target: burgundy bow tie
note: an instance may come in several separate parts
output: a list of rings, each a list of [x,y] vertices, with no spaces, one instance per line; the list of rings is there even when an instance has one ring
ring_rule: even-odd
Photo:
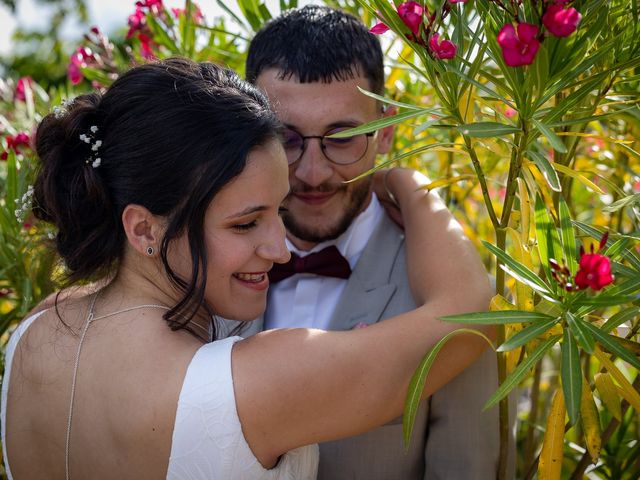
[[[301,257],[292,252],[290,260],[284,264],[274,264],[268,274],[271,283],[276,283],[298,273],[312,273],[317,275],[347,279],[351,273],[351,269],[348,262],[335,246],[330,246],[320,251]]]

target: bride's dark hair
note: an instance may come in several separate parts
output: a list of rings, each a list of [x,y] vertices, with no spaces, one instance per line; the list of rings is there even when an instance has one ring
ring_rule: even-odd
[[[173,330],[183,328],[203,304],[207,258],[203,227],[205,213],[209,204],[221,188],[243,171],[250,150],[278,137],[279,124],[264,95],[233,72],[210,63],[196,63],[180,57],[132,68],[116,80],[103,96],[95,93],[78,97],[64,111],[46,116],[38,127],[35,146],[41,163],[34,187],[34,215],[57,226],[56,248],[67,268],[69,283],[108,277],[114,273],[123,254],[126,239],[121,220],[124,208],[130,204],[142,205],[155,215],[167,217],[168,225],[160,246],[160,254],[168,277],[183,294],[181,299],[164,317]],[[169,243],[186,231],[190,248],[192,272],[191,278],[182,278],[173,271],[166,260]],[[82,135],[91,135],[91,143],[81,140]],[[101,143],[95,152],[91,148],[98,139]]]

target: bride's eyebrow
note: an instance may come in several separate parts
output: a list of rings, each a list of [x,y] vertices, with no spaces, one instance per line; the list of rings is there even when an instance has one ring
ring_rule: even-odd
[[[225,218],[228,220],[245,216],[253,213],[265,211],[269,208],[268,207],[263,205],[259,205],[261,206],[252,206],[248,207],[241,211],[228,216]]]

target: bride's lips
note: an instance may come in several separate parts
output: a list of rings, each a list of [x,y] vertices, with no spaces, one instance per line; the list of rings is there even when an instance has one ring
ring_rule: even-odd
[[[331,192],[313,193],[294,193],[292,196],[304,203],[311,205],[320,205],[325,203],[331,199],[336,193],[336,190]]]
[[[268,288],[269,282],[267,272],[254,272],[248,273],[237,273],[233,274],[233,278],[235,278],[239,283],[248,288],[259,291],[262,291]]]

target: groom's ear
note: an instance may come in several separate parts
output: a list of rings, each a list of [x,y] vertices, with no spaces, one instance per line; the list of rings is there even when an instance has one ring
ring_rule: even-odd
[[[389,152],[391,148],[393,142],[395,130],[395,125],[392,125],[385,127],[378,132],[378,143],[377,154],[385,154]],[[397,109],[394,105],[389,105],[384,108],[383,113],[383,118],[392,116],[397,114]]]
[[[146,208],[140,205],[132,204],[128,204],[125,208],[122,214],[122,221],[125,234],[129,243],[133,249],[142,254],[146,255],[150,255],[150,247],[153,252],[157,252],[162,238],[162,234],[164,230],[164,223],[161,218],[153,214]]]

